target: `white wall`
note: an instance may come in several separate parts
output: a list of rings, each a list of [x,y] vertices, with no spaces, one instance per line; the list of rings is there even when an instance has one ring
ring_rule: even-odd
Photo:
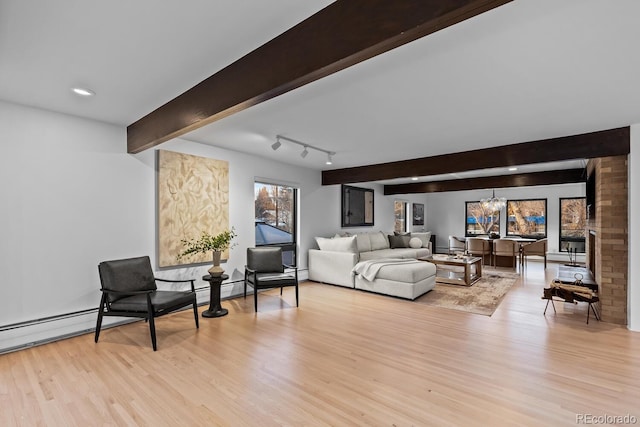
[[[4,326],[98,307],[100,297],[97,264],[103,260],[149,255],[156,266],[156,225],[155,150],[148,150],[138,155],[126,154],[126,129],[122,127],[0,101],[0,198],[3,202],[0,217],[0,350],[92,328],[95,324],[95,314],[23,328],[1,330]],[[238,233],[238,246],[231,251],[229,262],[222,267],[237,281],[242,277],[246,247],[254,245],[254,224],[253,185],[255,175],[290,182],[300,188],[300,266],[306,269],[306,251],[314,242],[314,236],[328,234],[336,230],[325,218],[339,218],[339,200],[326,204],[326,198],[333,196],[332,189],[321,187],[320,172],[182,140],[172,140],[159,148],[230,161],[230,221]],[[157,271],[158,277],[197,278],[206,302],[208,285],[200,280],[208,266]],[[223,285],[223,297],[240,292],[241,284]]]
[[[341,228],[341,185],[335,185],[323,187],[326,191],[324,202],[326,204],[325,209],[328,216],[322,220],[327,225],[321,230],[316,231],[315,236],[328,237],[332,237],[338,232],[349,232],[354,233],[368,231],[382,231],[386,233],[392,233],[394,229],[394,203],[396,200],[410,203],[417,203],[426,204],[426,198],[424,194],[404,195],[396,195],[384,196],[384,185],[371,183],[359,183],[355,184],[349,184],[357,187],[370,189],[374,189],[374,225],[369,227],[349,227]],[[425,227],[412,227],[412,231],[428,231],[426,228],[427,221],[425,211]],[[408,221],[412,220],[409,216]]]
[[[95,314],[23,328],[1,330],[3,326],[97,307],[99,300],[97,265],[100,261],[148,254],[156,264],[155,152],[151,149],[135,156],[126,153],[126,129],[121,127],[0,101],[0,198],[3,202],[0,211],[0,350],[89,329],[95,325]],[[487,195],[486,191],[403,196],[384,196],[381,185],[357,185],[375,189],[375,227],[340,229],[340,186],[320,186],[320,172],[279,163],[248,155],[182,140],[172,140],[159,148],[230,161],[230,220],[238,232],[237,247],[231,251],[229,262],[223,266],[236,282],[240,279],[245,260],[245,248],[254,245],[253,183],[255,177],[268,178],[293,184],[300,188],[299,265],[306,269],[308,248],[315,247],[314,236],[330,236],[340,230],[393,230],[393,203],[395,199],[425,204],[426,229],[437,234],[440,246],[449,234],[464,234],[464,200],[477,200]],[[548,198],[550,247],[557,247],[557,198],[584,195],[584,187],[570,185],[521,189],[498,189],[497,194],[509,198]],[[631,311],[640,305],[638,286],[631,277],[640,277],[637,265],[630,263],[630,328],[638,330],[640,326],[640,310]],[[193,277],[200,279],[207,267],[197,267],[157,271],[159,277]],[[636,227],[630,230],[630,260],[638,250],[639,233]],[[238,294],[241,285],[237,282],[223,286],[223,296]],[[630,218],[638,218],[638,201],[630,191]],[[630,174],[630,187],[640,187],[637,167]],[[637,125],[632,132],[634,148],[638,146],[640,138]],[[199,280],[198,284],[204,291],[199,297],[208,297],[206,284]],[[629,165],[640,163],[632,157]]]
[[[428,227],[437,237],[436,245],[441,252],[446,252],[448,245],[448,235],[465,236],[465,201],[475,201],[491,196],[491,190],[471,190],[466,191],[435,193],[427,193],[426,216],[426,223]],[[496,188],[496,196],[511,199],[547,199],[547,223],[548,251],[552,253],[559,253],[559,197],[581,197],[585,195],[585,183],[544,186],[537,186],[517,188]],[[506,216],[504,208],[501,214],[501,236],[506,235]]]

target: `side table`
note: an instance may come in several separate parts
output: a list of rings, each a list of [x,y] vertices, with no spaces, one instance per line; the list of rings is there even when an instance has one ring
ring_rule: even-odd
[[[202,316],[207,318],[218,317],[224,316],[228,314],[228,310],[221,307],[220,299],[221,289],[221,285],[223,281],[229,278],[228,274],[223,274],[220,276],[214,277],[210,275],[203,276],[202,280],[209,282],[210,286],[210,305],[208,310],[202,312]]]

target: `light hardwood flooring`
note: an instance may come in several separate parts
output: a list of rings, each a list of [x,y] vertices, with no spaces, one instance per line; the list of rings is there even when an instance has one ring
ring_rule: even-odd
[[[300,288],[300,307],[296,309],[293,288],[286,288],[282,300],[277,289],[259,295],[259,313],[254,314],[252,296],[223,301],[230,315],[215,319],[200,318],[200,330],[196,330],[190,310],[158,319],[158,352],[152,352],[147,324],[141,322],[104,330],[97,345],[90,334],[0,356],[0,425],[95,426],[213,426],[323,426],[423,426],[576,425],[578,413],[599,416],[634,416],[640,424],[640,335],[618,326],[592,320],[586,325],[586,304],[556,304],[557,314],[550,308],[543,317],[542,288],[554,277],[557,265],[550,263],[545,273],[541,263],[530,262],[525,276],[514,285],[492,317],[428,307],[404,300],[306,281]]]

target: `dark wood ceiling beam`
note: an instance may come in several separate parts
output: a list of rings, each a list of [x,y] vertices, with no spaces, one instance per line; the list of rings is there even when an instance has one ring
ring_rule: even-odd
[[[475,178],[413,183],[394,185],[384,185],[384,195],[443,192],[482,189],[534,186],[585,182],[586,178],[586,173],[584,168],[570,169],[540,172]]]
[[[339,0],[233,63],[129,126],[127,130],[127,148],[129,153],[137,153],[205,125],[314,81],[407,43],[507,3],[513,0],[438,0],[427,2],[420,0]]]
[[[408,177],[436,175],[466,171],[568,160],[624,155],[630,153],[630,127],[613,129],[583,134],[515,144],[422,158],[364,166],[322,171],[322,185],[328,185],[375,181]]]

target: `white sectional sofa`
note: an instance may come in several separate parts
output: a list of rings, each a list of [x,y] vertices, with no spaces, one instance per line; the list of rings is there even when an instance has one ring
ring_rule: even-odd
[[[413,233],[408,236],[394,236],[378,231],[361,233],[349,236],[335,236],[331,238],[316,238],[319,249],[310,249],[308,263],[310,280],[353,288],[356,287],[356,277],[352,272],[358,262],[379,259],[414,259],[431,255],[430,233]],[[432,288],[424,285],[435,281],[435,266],[431,267],[431,263],[424,262],[424,267],[414,264],[410,267],[401,265],[381,269],[384,279],[384,290],[393,289],[388,282],[393,280],[394,274],[402,283],[409,276],[421,282],[419,288],[423,293]],[[359,281],[358,288],[412,299],[415,299],[415,291],[403,291],[399,294],[385,291],[381,288],[377,291],[375,281],[370,283]]]

